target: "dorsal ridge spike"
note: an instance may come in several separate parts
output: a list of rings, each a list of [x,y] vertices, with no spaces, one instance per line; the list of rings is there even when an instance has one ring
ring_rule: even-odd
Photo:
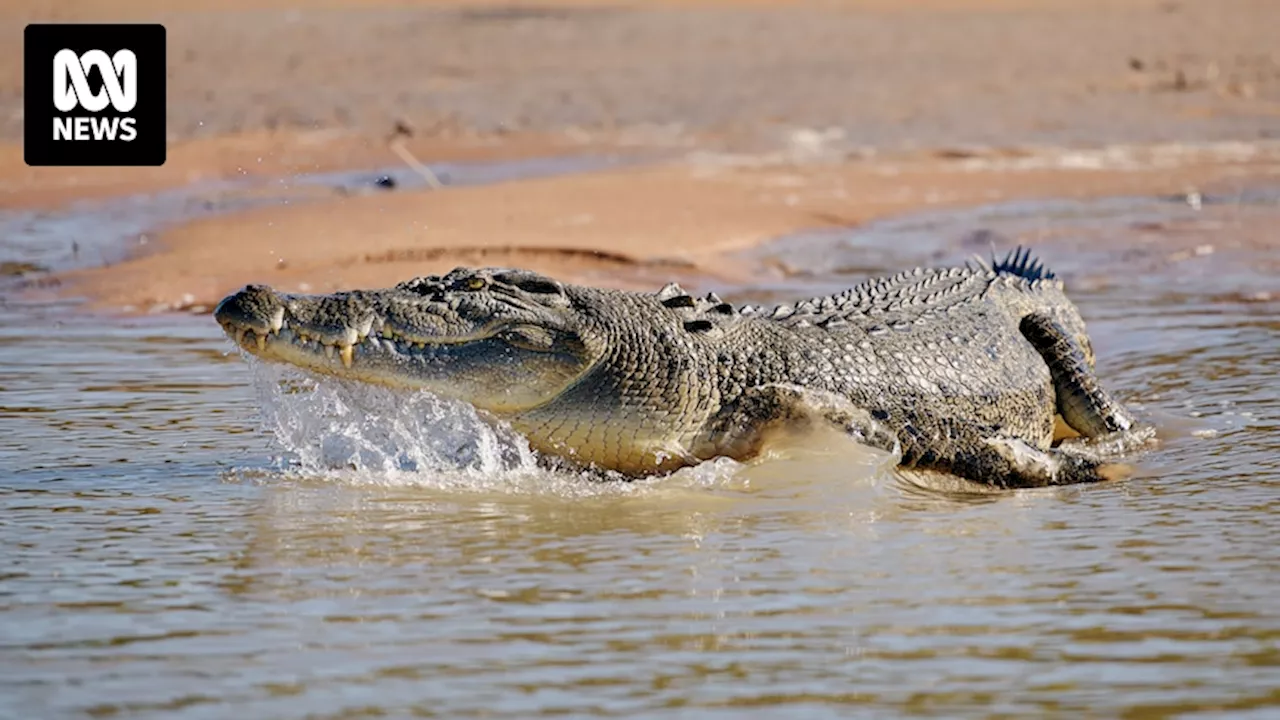
[[[1023,246],[1018,246],[1001,260],[993,254],[992,270],[999,275],[1019,277],[1029,281],[1055,278],[1055,274],[1044,266],[1032,253],[1030,249]]]
[[[680,285],[674,282],[670,282],[665,285],[659,290],[657,294],[660,299],[664,299],[687,294]]]

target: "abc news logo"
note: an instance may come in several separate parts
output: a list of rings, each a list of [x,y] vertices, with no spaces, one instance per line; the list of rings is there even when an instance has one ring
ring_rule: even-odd
[[[165,102],[165,31],[162,25],[69,25],[29,24],[25,32],[24,137],[25,158],[28,165],[81,166],[97,165],[163,165],[166,153]]]
[[[137,55],[129,50],[120,50],[110,57],[102,50],[92,50],[79,56],[72,50],[63,50],[54,55],[54,105],[60,112],[71,113],[79,107],[87,111],[96,113],[105,109],[109,103],[119,113],[130,113],[137,104]],[[75,117],[54,117],[53,140],[112,140],[133,141],[137,137],[135,117],[118,117],[79,116]],[[102,90],[97,93],[92,92],[86,68],[96,68],[102,76]]]

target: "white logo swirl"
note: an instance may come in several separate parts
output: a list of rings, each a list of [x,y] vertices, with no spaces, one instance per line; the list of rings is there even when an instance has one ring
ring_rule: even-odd
[[[63,49],[54,56],[54,104],[60,112],[71,112],[78,104],[86,111],[97,112],[106,108],[109,102],[117,112],[129,112],[135,107],[137,100],[137,61],[134,52],[120,49],[112,58],[100,50],[91,50],[80,56],[70,49]],[[94,67],[98,69],[103,79],[103,88],[97,93],[91,93],[88,78],[88,70]]]

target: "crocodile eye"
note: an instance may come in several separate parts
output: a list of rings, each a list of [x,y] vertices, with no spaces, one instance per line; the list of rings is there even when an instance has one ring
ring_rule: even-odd
[[[487,283],[482,277],[469,277],[465,282],[465,288],[472,291],[477,291],[483,289]]]

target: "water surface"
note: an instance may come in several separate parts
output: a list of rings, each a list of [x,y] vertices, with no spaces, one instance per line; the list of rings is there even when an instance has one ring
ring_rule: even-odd
[[[655,482],[607,485],[538,470],[519,441],[487,428],[471,413],[424,398],[403,402],[330,384],[316,389],[242,361],[207,316],[104,320],[59,304],[25,304],[10,295],[0,317],[0,717],[209,717],[617,717],[882,717],[894,715],[1266,716],[1280,711],[1280,435],[1280,303],[1277,253],[1262,242],[1280,220],[1274,189],[1260,188],[1198,209],[1163,197],[1010,205],[904,218],[849,232],[795,237],[754,252],[765,271],[758,286],[726,289],[736,300],[819,294],[879,272],[988,251],[992,231],[1036,246],[1065,279],[1091,326],[1105,382],[1160,429],[1164,444],[1125,482],[972,498],[917,491],[892,479],[890,458],[821,438],[752,467],[720,461]],[[6,254],[31,259],[32,245],[5,238]]]

